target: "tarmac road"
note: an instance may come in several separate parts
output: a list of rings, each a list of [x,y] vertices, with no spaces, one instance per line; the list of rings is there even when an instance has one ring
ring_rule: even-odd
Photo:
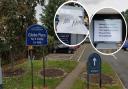
[[[109,62],[113,68],[120,78],[123,83],[125,87],[125,89],[128,89],[128,51],[126,51],[120,50],[116,55],[115,53],[116,58],[115,58],[111,56],[107,57],[109,56],[105,57],[105,60]]]
[[[128,89],[128,51],[126,51],[120,50],[119,52],[115,54],[115,57],[111,56],[112,55],[109,56],[101,55],[102,60],[104,60],[108,62],[112,67],[113,69],[117,74],[121,80],[125,87],[124,89]],[[89,43],[88,45],[87,43],[86,48],[82,56],[81,60],[83,60],[87,61],[89,55],[92,53],[96,52]]]

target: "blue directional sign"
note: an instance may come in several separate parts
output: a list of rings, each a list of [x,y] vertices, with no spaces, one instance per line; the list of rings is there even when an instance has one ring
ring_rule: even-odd
[[[29,26],[26,32],[26,45],[39,46],[43,45],[47,45],[48,43],[48,37],[47,39],[48,34],[46,29],[40,25],[36,24],[33,25],[30,26],[30,28]]]
[[[89,74],[95,74],[100,73],[101,69],[101,57],[96,53],[94,53],[90,55],[88,59],[87,65],[88,69],[87,70]]]

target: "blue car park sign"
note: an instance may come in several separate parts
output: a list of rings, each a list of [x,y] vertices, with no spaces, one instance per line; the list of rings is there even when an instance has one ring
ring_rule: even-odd
[[[31,84],[31,86],[32,84],[31,89],[34,89],[34,78],[33,73],[34,75],[33,70],[33,62],[32,61],[34,59],[33,52],[33,46],[43,46],[43,54],[42,52],[43,58],[43,70],[45,71],[45,64],[44,50],[44,46],[48,44],[48,35],[47,31],[43,26],[36,24],[29,26],[26,31],[26,44],[28,47],[28,59],[30,59],[31,60],[31,82],[32,80]],[[44,83],[44,88],[45,86],[45,72],[44,73],[44,79],[43,77]]]
[[[95,74],[100,73],[101,69],[101,57],[96,53],[94,53],[89,56],[87,66],[88,64],[88,73],[91,74]]]
[[[30,26],[29,26],[26,32],[26,45],[30,46],[28,45],[34,46],[38,46],[47,45],[48,43],[48,37],[47,39],[48,34],[46,29],[42,26],[37,24],[35,24]]]

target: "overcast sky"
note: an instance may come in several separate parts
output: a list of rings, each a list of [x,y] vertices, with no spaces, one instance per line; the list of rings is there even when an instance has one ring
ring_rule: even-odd
[[[76,0],[78,1],[84,6],[90,17],[91,15],[92,17],[93,13],[94,13],[98,10],[104,8],[105,7],[109,7],[110,9],[110,7],[114,8],[119,11],[121,12],[126,10],[127,8],[128,10],[128,0]],[[40,15],[38,15],[42,13],[42,7],[39,5],[35,8],[37,12],[36,13],[36,17],[38,20],[39,22]]]
[[[90,15],[91,15],[98,10],[102,8],[107,7],[111,8],[111,7],[116,9],[117,10],[121,12],[126,10],[127,8],[128,10],[128,0],[77,0],[84,5],[86,9],[89,14]]]
[[[42,14],[42,6],[39,5],[39,4],[35,7],[36,13],[36,18],[38,22],[38,24],[42,25],[41,21],[40,20],[41,16],[39,15]]]

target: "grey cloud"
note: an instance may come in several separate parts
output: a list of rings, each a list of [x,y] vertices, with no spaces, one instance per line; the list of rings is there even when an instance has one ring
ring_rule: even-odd
[[[91,4],[95,4],[103,2],[105,0],[85,0],[86,3]]]

